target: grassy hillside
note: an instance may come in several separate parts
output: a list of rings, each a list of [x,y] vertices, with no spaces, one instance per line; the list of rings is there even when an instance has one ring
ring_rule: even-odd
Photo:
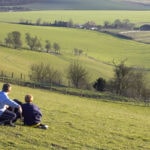
[[[22,5],[25,7],[36,10],[57,10],[66,10],[64,9],[71,10],[149,10],[150,8],[150,4],[148,0],[141,1],[143,2],[136,0],[101,0],[81,0],[54,0],[56,1],[50,0],[46,0],[48,1],[42,1],[42,2],[25,5]]]
[[[22,126],[21,122],[17,121],[17,127],[15,128],[4,126],[0,126],[0,130],[1,134],[0,139],[1,142],[0,147],[1,150],[18,150],[22,149],[37,150],[37,149],[44,150],[74,150],[78,149],[87,150],[99,150],[103,149],[108,150],[112,149],[119,150],[125,149],[132,150],[150,150],[150,115],[149,117],[150,110],[148,107],[138,106],[122,103],[116,103],[104,101],[101,99],[98,100],[69,96],[55,93],[48,91],[26,88],[18,86],[12,85],[12,91],[9,98],[17,98],[23,101],[25,94],[30,93],[34,96],[34,103],[38,105],[43,113],[43,117],[42,122],[49,125],[49,130],[44,130],[38,129]],[[0,87],[3,85],[0,83]]]
[[[9,32],[16,30],[21,32],[23,36],[27,31],[33,35],[37,35],[41,40],[43,44],[46,39],[49,39],[52,43],[56,41],[61,46],[61,50],[62,56],[56,56],[44,53],[40,53],[22,50],[15,50],[7,49],[0,47],[1,59],[1,67],[6,70],[6,64],[8,64],[8,67],[12,67],[22,70],[22,65],[25,67],[32,63],[42,61],[49,62],[53,62],[57,68],[62,68],[62,66],[66,66],[65,63],[69,63],[73,59],[79,59],[83,62],[86,62],[86,66],[90,67],[92,73],[94,69],[97,75],[101,72],[106,77],[110,77],[110,75],[105,68],[110,70],[111,66],[105,64],[111,63],[113,59],[117,60],[128,58],[128,64],[133,65],[137,65],[141,67],[149,68],[149,45],[139,43],[127,40],[124,40],[100,33],[89,31],[73,29],[58,28],[48,27],[42,27],[26,26],[11,24],[2,24],[1,22],[0,26],[3,30],[1,31],[0,40],[3,41],[5,36]],[[85,56],[77,57],[73,55],[73,48],[78,48],[82,49],[86,54]],[[15,64],[17,59],[18,61],[17,66],[12,64],[13,60]],[[59,61],[55,64],[54,58]],[[7,25],[7,30],[5,29]],[[7,62],[6,59],[4,59],[7,58]],[[111,56],[110,54],[111,51]]]
[[[28,20],[32,22],[34,22],[38,19],[40,18],[41,20],[41,22],[53,22],[56,20],[69,21],[71,18],[75,24],[76,23],[82,24],[87,22],[88,21],[93,21],[97,24],[99,25],[103,25],[104,21],[114,22],[114,20],[119,19],[121,20],[128,19],[130,20],[130,22],[137,24],[149,23],[150,13],[149,11],[115,11],[110,10],[106,11],[85,11],[79,10],[81,11],[63,10],[55,10],[51,11],[38,11],[20,12],[1,12],[0,15],[0,21],[2,22],[6,21],[7,22],[18,22],[22,19],[24,20]]]
[[[33,1],[25,0],[17,1],[13,0],[9,0],[5,1],[1,0],[0,1],[1,6],[6,5],[8,6],[11,5],[13,6],[18,5],[20,8],[20,4],[24,4],[22,5],[21,6],[24,8],[34,10],[72,10],[149,10],[150,8],[150,4],[149,0],[120,0],[122,1],[118,0],[81,0],[83,1],[77,0],[37,0],[31,0]]]
[[[51,41],[51,43],[56,42],[60,44],[61,50],[62,55],[57,56],[50,54],[33,52],[24,50],[14,50],[1,47],[0,48],[1,60],[0,58],[1,65],[1,69],[23,73],[28,74],[29,68],[32,63],[36,63],[41,62],[50,63],[58,69],[64,74],[64,78],[66,77],[65,73],[68,65],[73,59],[79,59],[88,69],[90,73],[91,79],[94,80],[101,75],[107,79],[113,76],[111,63],[113,59],[117,61],[123,59],[128,58],[128,65],[132,65],[141,67],[145,67],[148,70],[150,67],[149,59],[150,57],[149,49],[150,51],[150,45],[148,45],[128,40],[118,38],[102,33],[86,30],[72,29],[51,27],[33,26],[29,26],[21,25],[6,23],[0,23],[1,32],[0,37],[0,41],[3,42],[8,33],[16,30],[22,33],[22,39],[24,40],[25,33],[29,33],[34,36],[37,35],[40,39],[43,45],[47,39]],[[79,48],[84,51],[84,55],[78,57],[73,55],[73,48]],[[23,47],[26,47],[25,43]]]
[[[113,75],[112,68],[111,64],[113,59],[117,61],[128,58],[127,64],[141,67],[145,67],[149,71],[150,66],[149,60],[150,56],[149,49],[150,51],[150,45],[136,42],[129,40],[121,39],[108,35],[94,31],[74,29],[62,28],[49,27],[35,26],[28,26],[13,24],[9,23],[8,21],[18,22],[21,19],[30,20],[34,22],[40,17],[42,21],[46,21],[50,20],[53,21],[57,18],[59,20],[67,20],[67,21],[71,18],[74,22],[81,23],[85,22],[89,20],[93,20],[99,24],[107,20],[111,22],[118,18],[121,19],[127,19],[128,17],[135,23],[140,24],[143,22],[148,22],[150,15],[149,11],[90,11],[35,11],[31,12],[26,12],[0,13],[0,25],[1,31],[0,38],[0,42],[4,43],[4,39],[8,33],[16,30],[22,33],[22,40],[24,40],[25,33],[29,33],[33,36],[38,36],[44,46],[45,40],[49,39],[51,43],[57,42],[60,46],[62,55],[57,56],[50,54],[33,52],[24,50],[13,50],[2,47],[0,47],[0,53],[1,57],[0,61],[2,70],[18,73],[18,74],[22,73],[26,75],[28,74],[30,65],[33,63],[38,63],[44,61],[45,63],[49,63],[62,72],[64,79],[66,83],[66,69],[69,63],[74,59],[79,59],[87,68],[90,73],[91,81],[95,80],[97,77],[101,76],[107,79],[111,78]],[[77,57],[73,55],[73,48],[78,48],[84,50],[84,55]],[[24,42],[23,46],[27,47]]]
[[[25,94],[30,93],[34,95],[34,103],[40,107],[43,114],[43,123],[49,125],[49,130],[42,130],[23,126],[19,120],[17,123],[17,127],[13,128],[5,126],[0,126],[0,142],[1,140],[0,149],[3,150],[38,150],[36,149],[45,150],[110,150],[110,149],[121,150],[127,149],[130,150],[150,150],[150,115],[149,117],[150,111],[149,107],[139,106],[127,103],[111,102],[101,99],[98,100],[65,95],[60,94],[49,91],[37,89],[28,88],[12,85],[12,93],[9,95],[11,99],[17,98],[23,101]],[[26,78],[31,64],[40,62],[49,63],[57,69],[61,71],[64,80],[67,84],[66,75],[66,68],[72,60],[77,59],[88,68],[91,80],[95,80],[97,77],[101,76],[107,79],[111,78],[113,75],[111,63],[113,59],[117,60],[128,58],[127,65],[134,65],[144,67],[148,70],[150,69],[150,45],[117,38],[112,36],[97,32],[85,30],[61,28],[36,26],[27,26],[8,23],[11,21],[17,21],[22,18],[25,19],[30,19],[34,21],[40,17],[44,21],[50,18],[50,19],[54,20],[62,13],[63,19],[69,20],[72,15],[76,22],[85,22],[82,20],[85,16],[85,20],[90,20],[97,14],[95,19],[98,23],[100,14],[89,10],[89,16],[86,15],[87,12],[81,11],[81,19],[75,11],[68,13],[67,11],[61,12],[63,11],[46,11],[44,12],[0,13],[0,27],[1,31],[0,36],[0,42],[3,43],[4,39],[9,32],[17,30],[22,34],[22,39],[24,39],[24,35],[28,32],[33,36],[38,35],[43,45],[45,40],[49,39],[52,43],[57,42],[61,47],[61,55],[56,55],[31,51],[23,49],[21,50],[17,50],[1,47],[0,48],[0,71],[2,70],[10,72],[15,72],[19,76],[22,72]],[[145,12],[139,13],[133,12],[120,12],[126,18],[128,14],[136,22],[148,22],[149,13]],[[84,55],[77,57],[73,55],[73,48],[78,48],[83,49]],[[118,17],[119,12],[108,12],[102,12],[101,17],[103,13],[108,15],[102,18],[105,19],[112,13],[114,18]],[[150,72],[147,82],[150,82]],[[25,41],[22,46],[26,47]],[[0,87],[3,85],[0,82]]]

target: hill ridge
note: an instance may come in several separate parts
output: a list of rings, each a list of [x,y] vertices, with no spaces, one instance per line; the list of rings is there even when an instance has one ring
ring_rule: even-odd
[[[16,6],[21,5],[18,7],[23,7],[28,8],[31,10],[55,10],[55,9],[59,10],[63,9],[70,10],[150,10],[150,1],[146,0],[142,1],[142,2],[139,0],[121,0],[123,1],[115,0],[107,0],[109,1],[103,0],[92,0],[92,3],[91,0],[81,0],[83,1],[77,0],[73,0],[69,1],[63,0],[4,0],[0,0],[0,6]]]

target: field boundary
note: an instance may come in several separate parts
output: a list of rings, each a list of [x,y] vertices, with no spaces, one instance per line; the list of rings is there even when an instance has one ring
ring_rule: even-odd
[[[1,82],[5,82],[21,86],[33,88],[40,89],[42,89],[59,93],[63,94],[76,96],[80,97],[91,98],[98,100],[108,101],[115,102],[131,102],[131,104],[135,105],[139,105],[150,106],[150,100],[142,101],[138,99],[128,98],[121,96],[108,92],[90,92],[87,90],[80,89],[76,89],[69,87],[59,85],[55,85],[44,83],[34,82],[26,81],[22,79],[17,79],[6,77],[1,77],[0,75],[0,80]]]

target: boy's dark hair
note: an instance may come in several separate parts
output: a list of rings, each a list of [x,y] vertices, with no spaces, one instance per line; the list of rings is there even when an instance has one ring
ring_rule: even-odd
[[[2,91],[7,92],[8,90],[11,85],[9,83],[5,83],[4,85],[3,83]]]

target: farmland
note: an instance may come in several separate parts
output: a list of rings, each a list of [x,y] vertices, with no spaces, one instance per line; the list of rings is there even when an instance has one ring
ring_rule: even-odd
[[[137,24],[138,25],[145,23],[149,23],[150,14],[149,11],[119,11],[113,10],[115,11],[110,10],[104,11],[103,10],[99,11],[96,10],[92,11],[86,11],[78,10],[80,11],[70,10],[66,10],[68,11],[62,10],[54,10],[52,11],[38,11],[20,12],[1,12],[0,19],[1,22],[5,22],[3,21],[10,22],[19,22],[21,18],[22,19],[29,20],[33,22],[34,22],[39,18],[41,18],[42,21],[48,21],[53,22],[56,20],[68,21],[68,20],[72,19],[74,23],[84,23],[88,21],[93,21],[98,24],[103,24],[105,20],[106,21],[112,22],[117,19],[123,20],[124,19],[128,19],[132,22]]]
[[[127,65],[142,67],[147,75],[147,82],[150,86],[150,44],[146,44],[138,42],[132,40],[122,39],[103,33],[95,31],[79,29],[56,27],[33,26],[16,24],[20,21],[20,19],[30,20],[35,23],[39,17],[43,21],[66,20],[72,19],[76,23],[84,23],[90,20],[94,21],[98,24],[102,24],[107,20],[112,22],[116,19],[128,19],[132,22],[137,24],[137,26],[149,22],[150,15],[149,11],[34,11],[30,12],[14,12],[0,13],[0,58],[0,71],[9,72],[13,72],[14,76],[18,76],[22,73],[27,80],[31,64],[37,64],[41,62],[50,64],[51,65],[62,73],[64,85],[68,83],[66,74],[68,65],[74,60],[78,60],[89,71],[90,75],[89,81],[93,82],[100,76],[108,80],[113,77],[113,68],[112,61],[115,60],[117,62],[127,58]],[[0,147],[1,150],[18,150],[22,149],[37,150],[37,149],[44,150],[103,150],[121,150],[125,149],[132,150],[150,150],[150,109],[142,103],[117,102],[116,99],[110,100],[102,98],[97,99],[91,98],[86,98],[62,94],[42,89],[37,89],[12,85],[12,91],[9,95],[11,99],[16,98],[23,102],[25,94],[30,93],[34,95],[34,103],[39,106],[43,114],[43,118],[42,122],[50,126],[48,130],[43,130],[22,126],[22,123],[18,120],[16,128],[13,128],[5,126],[0,126],[0,130],[1,134],[0,139],[1,142]],[[61,55],[57,55],[49,53],[32,51],[28,49],[27,45],[25,42],[25,33],[29,33],[34,36],[38,37],[43,45],[47,39],[52,43],[56,42],[60,44],[61,49],[60,51]],[[13,49],[1,46],[4,44],[4,40],[8,33],[14,31],[20,31],[23,44],[23,49]],[[79,56],[75,56],[73,53],[73,48],[78,48],[83,50],[83,54]],[[4,84],[0,81],[0,87]]]
[[[94,31],[77,29],[60,28],[54,27],[32,26],[28,26],[10,23],[10,21],[15,22],[19,22],[20,19],[25,19],[30,20],[34,22],[39,18],[44,21],[48,21],[49,20],[54,21],[57,17],[57,20],[69,20],[70,18],[74,21],[80,23],[93,19],[96,23],[101,23],[105,20],[111,21],[118,18],[118,16],[121,16],[121,19],[126,19],[129,15],[129,19],[135,23],[140,24],[144,22],[148,22],[149,12],[147,11],[138,12],[134,11],[83,11],[44,11],[38,12],[13,12],[1,13],[0,18],[1,23],[0,24],[1,31],[0,38],[1,43],[3,43],[6,36],[10,32],[17,30],[22,34],[23,45],[26,50],[27,46],[25,43],[25,33],[30,33],[31,35],[38,36],[43,44],[47,39],[51,41],[51,43],[56,42],[61,46],[61,56],[56,56],[44,53],[40,53],[23,50],[13,50],[1,47],[0,50],[1,56],[3,56],[0,61],[1,61],[1,69],[23,73],[28,74],[30,65],[33,63],[42,62],[44,59],[45,63],[50,63],[60,70],[64,73],[68,65],[71,61],[75,59],[79,59],[89,70],[92,81],[96,79],[97,77],[102,76],[108,79],[113,76],[112,67],[112,61],[114,60],[118,61],[123,59],[127,59],[127,64],[132,66],[136,66],[143,67],[147,70],[149,70],[150,66],[149,60],[150,56],[149,49],[150,51],[150,45],[136,42],[131,40],[120,39],[106,34]],[[79,57],[73,55],[73,48],[79,48],[83,50],[84,54]],[[12,65],[16,60],[18,65]],[[9,61],[4,60],[6,57]],[[24,66],[24,69],[21,67]]]

